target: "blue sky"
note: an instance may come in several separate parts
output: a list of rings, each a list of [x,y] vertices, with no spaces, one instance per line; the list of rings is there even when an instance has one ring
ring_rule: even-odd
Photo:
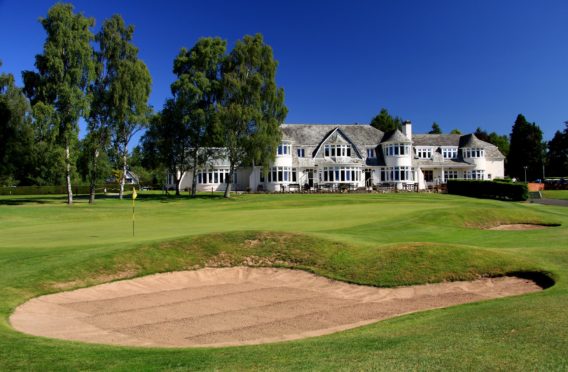
[[[190,47],[202,36],[221,36],[232,45],[245,34],[262,33],[279,61],[277,81],[284,88],[289,111],[286,123],[368,123],[381,107],[414,123],[414,133],[426,133],[434,120],[448,133],[453,127],[469,133],[479,127],[508,135],[518,112],[542,128],[546,139],[550,139],[556,130],[563,129],[568,116],[568,1],[449,1],[366,1],[301,0],[279,1],[91,1],[73,1],[76,10],[96,19],[96,32],[105,18],[119,12],[128,23],[135,25],[134,40],[154,79],[150,102],[158,111],[169,94],[169,87],[174,78],[171,72],[173,60],[181,47]],[[42,51],[45,34],[38,21],[55,1],[0,0],[0,59],[4,62],[1,71],[13,73],[21,83],[20,71],[34,68],[34,56]]]

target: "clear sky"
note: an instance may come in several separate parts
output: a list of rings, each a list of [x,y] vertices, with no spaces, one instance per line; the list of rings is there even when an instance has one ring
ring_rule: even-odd
[[[198,38],[205,36],[221,36],[232,45],[245,34],[262,33],[279,63],[277,83],[284,88],[289,112],[286,123],[368,123],[383,106],[393,114],[412,121],[415,133],[426,133],[435,120],[445,133],[456,127],[465,132],[472,132],[478,127],[508,135],[517,114],[522,113],[542,128],[546,139],[550,139],[568,118],[568,0],[535,1],[531,0],[473,0],[469,1],[441,0],[417,1],[373,0],[207,1],[164,1],[148,0],[94,1],[73,1],[76,10],[96,19],[96,32],[105,18],[119,12],[127,23],[135,25],[134,41],[154,80],[150,102],[158,111],[170,92],[173,60],[181,47],[192,47]],[[4,62],[1,71],[13,73],[21,84],[20,71],[34,68],[34,56],[42,51],[45,33],[38,21],[55,1],[0,0],[0,59]]]

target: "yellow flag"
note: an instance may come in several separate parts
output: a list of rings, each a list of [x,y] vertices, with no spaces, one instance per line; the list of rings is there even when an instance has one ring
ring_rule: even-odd
[[[137,198],[137,193],[135,188],[133,186],[132,197],[133,200]]]

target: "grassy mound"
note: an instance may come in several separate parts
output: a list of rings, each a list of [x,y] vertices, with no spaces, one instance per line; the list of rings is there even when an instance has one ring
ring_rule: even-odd
[[[45,290],[50,291],[73,288],[113,280],[161,272],[196,269],[204,267],[256,266],[261,267],[273,266],[307,270],[327,277],[353,283],[387,287],[458,280],[471,280],[483,277],[501,276],[511,272],[538,271],[538,268],[509,254],[491,250],[439,243],[401,243],[375,247],[361,246],[324,239],[312,235],[293,233],[248,231],[210,234],[147,244],[109,256],[96,258],[84,264],[59,272],[57,281],[44,284]]]

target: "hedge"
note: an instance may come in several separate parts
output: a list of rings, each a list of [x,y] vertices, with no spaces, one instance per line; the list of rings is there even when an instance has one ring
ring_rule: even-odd
[[[505,200],[518,201],[523,201],[528,199],[528,189],[526,183],[512,183],[476,180],[448,180],[447,185],[448,193],[453,194],[481,198]]]
[[[67,194],[67,189],[65,185],[57,185],[55,186],[28,186],[6,187],[0,187],[0,195],[60,195]],[[96,190],[97,193],[108,192],[119,192],[119,185],[115,184],[109,184],[105,185],[97,185]],[[89,194],[90,187],[86,184],[81,186],[72,186],[72,191],[74,195]],[[130,192],[132,189],[132,185],[128,184],[125,187],[125,191]]]

